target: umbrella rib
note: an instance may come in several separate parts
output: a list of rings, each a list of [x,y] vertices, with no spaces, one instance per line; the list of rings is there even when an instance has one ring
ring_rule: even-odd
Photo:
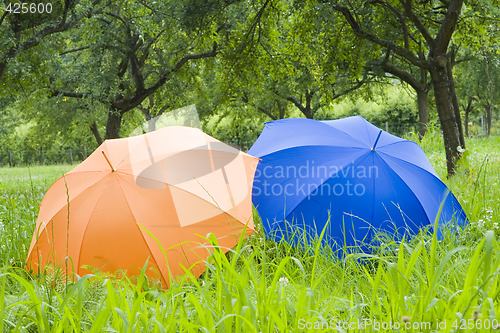
[[[75,174],[80,173],[81,172],[73,173],[70,172],[60,177],[50,186],[46,192],[47,193],[55,186],[57,182],[64,180],[64,178]],[[101,178],[94,183],[88,186],[93,186],[102,180],[104,178]],[[85,190],[78,194],[77,196],[87,190],[85,188]],[[91,171],[84,171],[87,172],[93,172]],[[57,212],[59,212],[60,209],[59,208]],[[42,201],[43,203],[43,198]]]
[[[78,263],[77,272],[80,268],[79,265],[81,260],[81,256],[83,245],[83,244],[88,227],[91,219],[94,214],[97,207],[98,203],[104,192],[105,191],[101,191],[96,201],[96,203],[89,217],[83,233],[78,254],[78,258],[77,265]],[[108,179],[107,179],[108,181],[110,180]]]
[[[217,202],[213,203],[205,199],[198,196],[196,196],[197,198],[202,200],[213,207],[220,211],[223,215],[224,214],[228,215],[241,223],[242,223],[239,219],[234,217],[233,215],[228,213],[228,212],[223,210],[222,208],[217,205]],[[196,195],[182,188],[175,185],[170,184],[162,182],[158,180],[144,177],[141,176],[140,178],[143,178],[154,181],[167,186],[171,186],[190,195]],[[134,177],[133,175],[122,172],[118,172],[118,173],[129,176]]]
[[[465,212],[462,206],[458,200],[453,193],[449,190],[447,186],[437,175],[433,174],[427,170],[415,164],[409,162],[403,159],[384,153],[386,155],[391,158],[393,158],[401,161],[404,163],[422,170],[435,178],[450,192],[452,198],[456,201],[460,208],[462,213],[466,213]],[[383,159],[385,158],[381,156],[382,160]],[[383,161],[387,163],[385,160]]]
[[[87,173],[101,173],[108,172],[108,169],[104,170],[88,170],[76,171],[70,170],[67,174],[66,172],[65,176],[76,174]],[[62,178],[64,177],[59,177]]]
[[[324,121],[319,121],[319,122],[337,130],[343,133],[344,133],[351,138],[355,140],[364,146],[366,146],[366,144],[361,141],[357,138],[341,129],[335,126],[331,125]],[[360,117],[364,120],[365,124],[365,128],[367,129],[366,125],[367,121],[364,118]],[[367,136],[369,139],[369,134],[367,130]],[[333,123],[336,120],[332,120]],[[339,120],[338,118],[337,120]]]
[[[137,176],[137,178],[141,178],[153,181],[167,186],[171,186],[176,188],[184,192],[189,194],[194,195],[194,194],[176,185],[160,181],[156,179],[146,177],[142,176]],[[213,203],[205,199],[198,196],[197,197],[213,207],[218,209],[219,210],[224,213],[224,211],[218,206],[217,202]],[[120,171],[117,172],[124,175],[131,176],[132,178],[136,177],[134,175]]]
[[[375,204],[376,190],[375,192],[376,186],[376,177],[373,177],[373,190],[372,207],[372,212],[370,220],[370,223],[373,223],[373,221],[375,213]],[[375,166],[375,162],[373,159],[373,163]],[[372,155],[373,157],[373,154]]]
[[[345,165],[344,166],[342,169],[351,165],[355,165],[353,164],[362,158],[367,156],[370,154],[371,150],[370,150],[366,152],[366,153],[359,156],[349,163]],[[286,217],[288,217],[302,202],[305,198],[305,197],[309,196],[312,191],[311,192],[301,199],[298,205],[296,206],[291,210],[287,213],[285,213]],[[333,178],[332,176],[328,177],[317,186],[313,191],[315,190],[324,184],[324,183]],[[334,174],[336,175],[339,173],[338,172]]]
[[[402,140],[386,144],[380,145],[379,145],[377,150],[379,150],[381,148],[391,146],[396,144],[405,143],[411,143],[417,145],[419,147],[420,147],[417,143],[409,140],[401,139]]]
[[[142,231],[138,225],[137,220],[134,214],[130,204],[127,198],[124,193],[123,188],[119,181],[117,181],[123,196],[135,221],[136,221],[136,225],[145,243],[150,244],[146,240]],[[247,225],[241,222],[241,221],[230,214],[230,213],[222,211],[227,221],[227,215],[233,219],[238,222],[243,226]],[[157,259],[151,250],[148,244],[148,249],[156,265],[161,273],[161,269],[158,263]],[[184,257],[189,265],[191,266],[191,263],[189,259],[185,254],[185,251],[182,243],[180,243],[175,245],[175,246],[179,245],[182,250]],[[167,284],[165,278],[162,273],[161,275],[166,285],[170,285],[170,283]],[[254,229],[248,226],[247,228],[254,231]],[[235,232],[235,236],[238,236],[236,232],[233,227],[233,229]],[[227,222],[232,226],[232,222],[231,224],[228,220]],[[231,235],[227,235],[223,237],[229,237]],[[222,238],[222,237],[219,237],[218,240]],[[167,269],[170,271],[170,268]],[[168,261],[167,264],[168,267]]]
[[[418,165],[415,164],[407,161],[403,159],[389,154],[384,152],[378,151],[379,154],[383,154],[389,157],[389,158],[393,158],[403,162],[406,164],[410,165],[422,170],[430,175],[431,175],[434,177],[442,183],[442,185],[446,186],[446,185],[437,175],[432,173]],[[383,156],[379,156],[383,159],[385,158]]]
[[[360,144],[364,146],[365,146],[365,143],[364,143],[357,138],[348,133],[341,129],[340,129],[337,127],[330,125],[327,123],[323,121],[319,121],[320,123],[325,125],[329,127],[339,131],[345,134],[356,141]]]
[[[348,150],[357,149],[361,150],[365,150],[368,148],[363,147],[359,147],[339,146],[322,144],[318,144],[318,145],[299,145],[278,150],[269,153],[258,157],[262,160],[264,157],[268,157],[274,154],[280,153],[289,150],[297,149],[307,147],[322,147],[335,148],[339,148]]]
[[[343,166],[341,169],[352,164],[357,161],[357,160],[363,156],[364,156],[367,154],[356,157],[355,159],[349,163]],[[281,185],[291,179],[296,178],[296,177],[291,176],[279,183],[279,185]],[[329,162],[333,161],[332,160],[328,160],[318,165],[319,166],[326,164]],[[326,181],[333,177],[329,177],[324,181]],[[318,187],[320,186],[325,182],[323,182],[319,184]],[[282,152],[283,151],[278,151],[274,153]],[[335,175],[340,171],[339,169]],[[293,147],[296,148],[302,148],[300,147]]]
[[[395,170],[391,168],[387,162],[381,157],[381,159],[388,169],[389,170],[391,170],[399,179],[415,198],[422,210],[426,216],[429,223],[429,224],[433,222],[429,216],[428,213],[423,206],[418,197],[408,185]],[[415,224],[413,221],[412,222]]]
[[[165,279],[161,273],[161,270],[159,265],[157,259],[152,252],[149,246],[149,244],[146,240],[138,223],[135,215],[127,198],[119,181],[116,179],[117,184],[119,187],[124,200],[127,204],[127,206],[135,222],[136,227],[145,243],[148,249],[149,253],[154,261],[154,262],[160,271],[160,274],[166,285],[170,285],[171,284],[167,284]]]
[[[373,125],[367,121],[363,118],[362,118],[364,125],[364,127],[366,132],[366,136],[369,140],[371,138],[369,130],[369,125],[370,125],[374,126]],[[380,135],[381,133],[382,132],[377,133]],[[370,148],[372,148],[371,146]]]
[[[73,201],[81,195],[88,191],[91,187],[96,185],[104,179],[105,178],[101,178],[94,183],[89,185],[88,187],[79,193],[75,196],[70,198],[72,202]],[[66,177],[71,176],[67,174],[66,175],[59,178],[50,186],[46,193],[48,193],[53,186],[58,182],[63,180],[65,176]],[[60,211],[66,207],[67,207],[67,201],[64,201],[64,203],[62,207],[58,208],[52,216],[52,218],[57,215]],[[50,222],[40,222],[40,224],[44,223],[44,225],[42,229],[39,230],[43,230],[42,231],[46,229],[46,225]],[[29,254],[32,249],[31,245],[30,247]],[[43,204],[43,200],[42,198],[42,202]]]
[[[329,121],[316,121],[323,125],[327,126],[328,128],[337,130],[338,131],[343,133],[352,139],[353,139],[363,146],[366,146],[366,144],[361,141],[357,138],[348,133],[341,129],[335,126],[331,125],[327,123]],[[333,123],[336,120],[332,120]]]

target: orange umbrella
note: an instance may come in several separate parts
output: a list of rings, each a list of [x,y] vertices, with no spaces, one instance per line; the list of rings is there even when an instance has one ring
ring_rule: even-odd
[[[251,203],[251,189],[258,159],[233,148],[194,128],[175,126],[165,128],[143,135],[122,139],[107,140],[83,162],[53,184],[43,198],[27,260],[28,268],[38,271],[50,264],[67,269],[79,275],[89,273],[88,266],[107,272],[126,271],[128,275],[136,276],[148,260],[146,273],[149,277],[159,279],[164,286],[169,286],[173,277],[183,275],[187,269],[197,278],[204,270],[204,261],[210,254],[210,243],[206,238],[211,232],[223,252],[236,245],[243,232],[246,237],[254,232]]]

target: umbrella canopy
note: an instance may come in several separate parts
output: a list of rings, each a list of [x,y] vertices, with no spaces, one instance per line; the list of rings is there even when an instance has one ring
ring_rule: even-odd
[[[458,201],[439,178],[420,147],[415,143],[390,134],[378,128],[359,116],[329,121],[319,121],[307,119],[286,119],[269,122],[258,139],[248,153],[261,159],[255,177],[253,191],[253,202],[263,221],[266,235],[275,240],[285,239],[296,244],[305,239],[315,237],[325,229],[324,240],[334,247],[352,247],[362,243],[369,243],[376,231],[384,231],[393,234],[415,233],[422,227],[433,223],[438,215],[440,227],[452,219],[460,225],[465,224],[467,218]],[[442,211],[438,214],[442,203]]]
[[[148,260],[146,275],[161,281],[164,286],[169,286],[172,277],[183,275],[188,268],[194,276],[199,276],[204,270],[203,262],[209,255],[210,242],[205,238],[212,233],[222,250],[226,251],[237,243],[242,234],[247,236],[254,232],[251,201],[251,187],[258,160],[215,139],[194,128],[176,126],[165,128],[143,135],[123,139],[107,140],[83,162],[53,184],[43,198],[27,260],[27,267],[36,271],[50,264],[60,267],[68,265],[71,271],[80,275],[88,273],[88,265],[106,272],[127,271],[130,276],[137,275]]]

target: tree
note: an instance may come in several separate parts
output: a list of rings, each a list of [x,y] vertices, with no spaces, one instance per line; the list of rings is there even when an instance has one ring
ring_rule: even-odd
[[[463,41],[461,47],[461,60],[457,61],[456,71],[457,90],[465,115],[464,124],[466,136],[470,135],[468,126],[471,118],[477,115],[483,116],[486,134],[490,134],[495,108],[499,103],[500,93],[500,58],[498,53],[499,35],[500,30],[497,23],[500,16],[500,9],[495,5],[488,6],[483,3],[474,5],[472,15],[465,15],[457,31],[459,39]]]
[[[179,87],[182,82],[192,79],[196,69],[190,62],[200,59],[214,57],[218,54],[218,33],[224,28],[223,17],[224,1],[200,2],[196,0],[189,0],[178,2],[146,2],[139,0],[107,5],[101,13],[90,18],[80,28],[77,34],[66,36],[67,49],[61,52],[60,75],[55,77],[56,85],[52,95],[57,98],[74,98],[91,101],[104,106],[107,110],[105,132],[106,139],[119,137],[123,116],[136,107],[148,108],[143,102],[152,99],[158,105],[157,98],[166,84],[171,88]],[[100,135],[95,124],[90,122],[97,141]],[[184,93],[178,89],[170,89],[171,95]]]
[[[465,135],[469,135],[468,123],[470,122],[471,115],[476,114],[483,115],[486,133],[488,136],[491,131],[495,107],[498,105],[500,96],[500,58],[496,51],[495,47],[489,47],[484,44],[479,47],[477,54],[469,54],[470,60],[457,68],[457,76],[464,79],[457,79],[457,90],[461,96],[460,100],[464,111],[464,119]],[[482,109],[481,111],[477,107]]]
[[[428,71],[426,70],[401,61],[398,57],[393,55],[390,49],[386,49],[386,53],[381,60],[377,59],[373,61],[369,61],[367,67],[371,69],[376,75],[380,70],[383,72],[378,75],[386,78],[387,74],[391,78],[396,78],[408,85],[415,91],[417,98],[419,133],[420,139],[426,134],[429,119],[428,100],[428,96],[431,86],[428,80]]]
[[[366,1],[346,4],[341,1],[332,1],[326,0],[322,1],[340,15],[350,26],[355,35],[374,44],[389,50],[402,60],[429,72],[431,83],[433,87],[437,110],[442,130],[446,155],[448,176],[454,175],[458,160],[461,156],[460,147],[465,147],[465,140],[463,134],[460,112],[455,91],[452,69],[455,53],[451,45],[453,34],[457,28],[464,0],[439,1],[436,5],[434,1],[415,2],[411,0]],[[385,8],[391,7],[392,16],[386,15]]]
[[[0,84],[5,90],[9,86],[6,84],[8,68],[12,66],[17,67],[13,76],[17,76],[31,72],[29,64],[23,63],[16,65],[14,63],[20,55],[29,52],[38,46],[50,36],[59,33],[66,31],[76,26],[83,17],[88,17],[98,10],[97,6],[101,0],[88,1],[68,0],[59,1],[51,2],[50,13],[14,13],[12,5],[16,4],[9,1],[1,1],[0,6],[0,45],[3,45],[0,49]],[[31,56],[35,57],[40,54],[33,52]],[[42,56],[47,56],[47,54],[42,54]]]
[[[348,61],[352,57],[363,58],[366,50],[363,43],[351,38],[341,38],[340,29],[334,25],[324,26],[319,18],[321,14],[313,5],[295,6],[292,1],[266,1],[261,5],[247,8],[249,19],[247,24],[230,31],[230,46],[222,52],[220,84],[223,96],[232,101],[254,108],[274,120],[284,118],[293,108],[307,118],[316,118],[319,110],[335,100],[359,88],[369,80],[364,71],[364,63]]]

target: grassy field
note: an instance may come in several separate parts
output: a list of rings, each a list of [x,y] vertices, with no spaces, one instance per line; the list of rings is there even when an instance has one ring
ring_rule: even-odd
[[[453,331],[490,332],[500,319],[500,250],[498,241],[500,204],[500,137],[469,139],[466,162],[454,178],[446,181],[466,210],[471,222],[460,236],[447,235],[441,240],[423,233],[411,240],[397,244],[389,242],[377,253],[363,259],[353,256],[341,260],[297,250],[285,244],[277,244],[265,240],[262,233],[250,237],[242,242],[228,255],[214,254],[207,265],[207,271],[198,280],[182,279],[165,291],[157,289],[141,277],[136,285],[125,279],[111,280],[99,275],[83,277],[75,283],[68,283],[55,276],[32,277],[22,269],[31,239],[40,201],[51,183],[72,167],[67,165],[46,167],[0,169],[0,331],[33,332],[111,331],[116,332],[258,332],[345,331],[387,331],[414,332]],[[444,180],[445,162],[441,138],[435,133],[431,133],[420,143],[438,172]]]

